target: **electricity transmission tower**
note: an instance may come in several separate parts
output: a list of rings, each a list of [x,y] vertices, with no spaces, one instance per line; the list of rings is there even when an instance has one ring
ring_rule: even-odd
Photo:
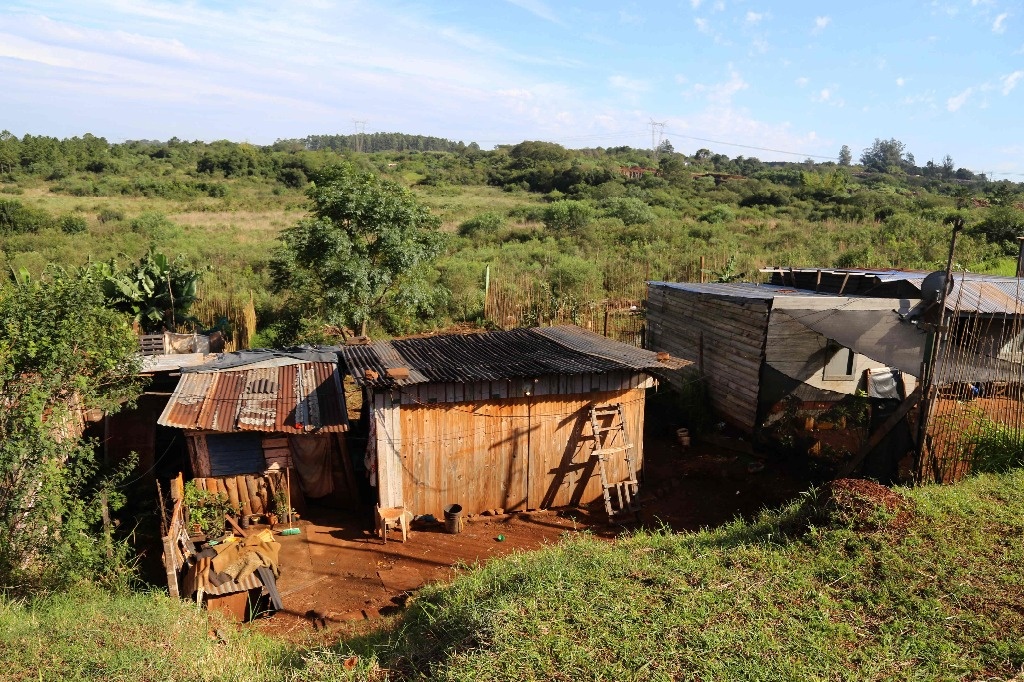
[[[354,128],[354,141],[355,151],[361,154],[364,150],[364,140],[365,128],[367,121],[353,120]]]
[[[658,159],[658,151],[664,135],[664,129],[668,121],[657,122],[652,118],[649,123],[651,127],[652,143],[652,152],[655,163]]]

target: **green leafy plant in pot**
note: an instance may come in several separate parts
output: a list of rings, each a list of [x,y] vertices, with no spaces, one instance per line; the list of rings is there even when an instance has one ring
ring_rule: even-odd
[[[198,488],[193,480],[185,483],[184,490],[183,503],[188,513],[188,521],[191,528],[198,528],[200,532],[209,537],[220,535],[224,530],[226,514],[235,514],[239,513],[223,494],[216,493]]]

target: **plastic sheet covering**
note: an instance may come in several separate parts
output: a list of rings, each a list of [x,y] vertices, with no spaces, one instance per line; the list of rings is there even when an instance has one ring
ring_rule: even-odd
[[[300,484],[304,494],[310,498],[320,498],[334,492],[332,446],[330,436],[290,436],[289,443],[292,453],[293,464],[298,475]]]
[[[890,368],[884,368],[882,369],[869,369],[867,373],[867,392],[869,397],[873,398],[896,399],[902,399],[900,388],[900,371]]]
[[[910,323],[902,321],[895,311],[887,310],[852,310],[844,309],[822,310],[788,308],[782,309],[777,305],[772,314],[785,314],[810,329],[860,354],[914,376],[920,372],[926,335]]]

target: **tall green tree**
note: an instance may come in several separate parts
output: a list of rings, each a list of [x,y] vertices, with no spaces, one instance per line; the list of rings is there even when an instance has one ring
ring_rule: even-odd
[[[852,161],[852,153],[848,145],[843,144],[839,152],[838,163],[841,166],[847,166],[851,165]]]
[[[361,173],[350,165],[336,165],[315,173],[307,193],[312,205],[309,216],[285,231],[271,264],[274,289],[289,293],[289,305],[310,323],[365,329],[373,320],[389,331],[402,331],[416,318],[431,314],[440,292],[430,284],[431,263],[442,252],[445,241],[438,229],[441,223],[407,188],[369,173]]]
[[[907,151],[904,143],[894,138],[887,140],[876,138],[871,146],[863,150],[860,159],[861,164],[867,169],[879,172],[890,172],[901,169],[905,170],[914,165],[914,156]]]
[[[124,316],[105,306],[99,287],[87,278],[51,269],[43,279],[0,284],[0,591],[46,585],[52,588],[100,573],[113,554],[101,550],[105,544],[100,523],[100,495],[110,503],[118,499],[107,474],[99,471],[92,446],[79,438],[82,411],[96,408],[114,412],[139,395],[137,340]]]

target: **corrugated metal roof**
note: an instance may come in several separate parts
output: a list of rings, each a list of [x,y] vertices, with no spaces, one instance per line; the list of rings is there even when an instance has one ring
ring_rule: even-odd
[[[348,423],[339,369],[336,362],[302,362],[270,366],[260,362],[257,366],[228,370],[192,372],[182,375],[157,423],[169,427],[227,432],[248,431],[295,433],[346,431]]]
[[[773,284],[743,283],[713,283],[667,282],[653,281],[648,282],[649,286],[662,287],[681,290],[696,293],[743,299],[764,300],[771,300],[780,296],[836,296],[832,294],[816,294],[812,291]]]
[[[657,354],[604,338],[575,326],[549,327],[375,342],[371,345],[343,347],[340,352],[350,372],[359,384],[380,388],[438,382],[492,381],[549,374],[568,375],[671,368],[669,363],[657,361]],[[390,377],[387,369],[404,369],[409,376]],[[377,378],[366,379],[366,371],[377,372]]]

